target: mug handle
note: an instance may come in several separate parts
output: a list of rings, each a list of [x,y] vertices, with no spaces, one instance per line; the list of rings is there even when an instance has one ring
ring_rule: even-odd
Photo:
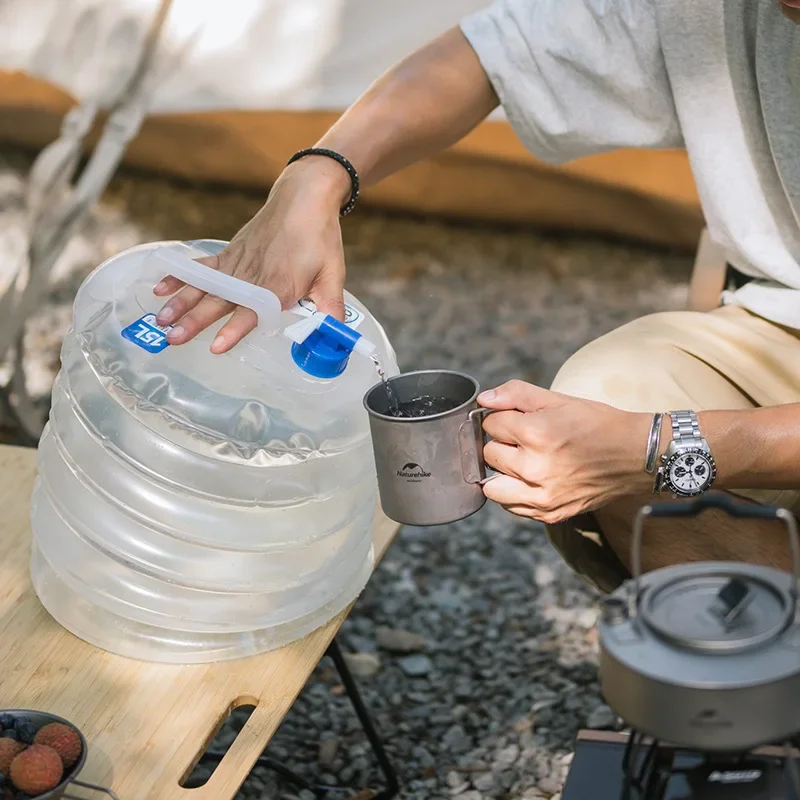
[[[483,448],[487,440],[482,424],[485,417],[497,411],[496,409],[478,408],[470,411],[467,420],[459,427],[459,438],[461,458],[462,476],[467,483],[482,486],[499,475],[499,473],[486,467],[483,452]]]

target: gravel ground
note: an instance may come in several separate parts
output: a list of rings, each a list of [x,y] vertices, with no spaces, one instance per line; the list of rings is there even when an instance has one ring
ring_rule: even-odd
[[[403,797],[418,800],[449,797],[465,800],[557,797],[568,767],[574,734],[581,727],[614,727],[615,719],[600,698],[596,674],[595,597],[560,561],[537,524],[518,520],[491,505],[464,522],[434,529],[403,529],[342,629],[341,638],[403,783]],[[589,340],[646,312],[685,306],[690,258],[593,238],[554,236],[392,217],[363,211],[344,222],[349,288],[383,321],[404,368],[444,367],[464,370],[487,386],[515,377],[547,384],[565,358]],[[32,391],[46,397],[57,366],[60,342],[69,324],[72,298],[85,273],[109,255],[135,243],[164,238],[228,238],[259,207],[260,198],[239,191],[188,186],[127,172],[120,175],[59,263],[48,302],[30,324],[25,344]],[[378,787],[380,776],[331,663],[321,663],[270,746],[269,753],[311,780],[356,787]],[[0,287],[23,247],[22,185],[29,158],[9,148],[0,150]],[[236,797],[313,800],[313,793],[296,791],[258,767]],[[229,743],[244,719],[240,714],[224,730],[219,740]]]

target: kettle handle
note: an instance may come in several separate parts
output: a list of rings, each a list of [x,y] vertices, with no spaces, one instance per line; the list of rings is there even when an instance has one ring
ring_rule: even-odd
[[[793,581],[791,591],[793,602],[790,618],[796,616],[800,589],[800,537],[795,516],[787,509],[777,506],[735,502],[725,493],[713,492],[686,503],[658,502],[646,505],[640,509],[635,518],[631,552],[631,564],[632,578],[629,594],[629,615],[633,616],[637,613],[641,590],[642,558],[642,542],[644,523],[647,518],[694,517],[710,509],[719,509],[736,518],[777,520],[783,522],[787,529],[792,555],[792,565]]]
[[[278,330],[281,311],[281,302],[275,294],[264,288],[226,274],[198,262],[190,254],[194,250],[185,244],[186,256],[174,246],[157,248],[148,255],[147,261],[159,261],[164,273],[175,277],[189,285],[207,292],[237,305],[246,307],[254,311],[258,318],[258,330],[267,335],[274,334]]]

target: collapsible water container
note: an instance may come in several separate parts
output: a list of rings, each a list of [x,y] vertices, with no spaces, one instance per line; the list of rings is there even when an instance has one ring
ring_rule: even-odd
[[[281,647],[323,625],[355,601],[373,568],[372,530],[377,501],[377,482],[363,394],[378,381],[372,352],[389,376],[397,374],[395,355],[379,323],[348,293],[345,324],[317,313],[310,302],[284,312],[273,293],[202,266],[195,259],[221,251],[225,242],[154,242],[127,250],[106,261],[85,280],[75,299],[73,323],[62,348],[62,365],[53,389],[51,415],[39,446],[39,473],[32,499],[33,545],[30,570],[36,594],[52,616],[75,635],[103,649],[140,660],[194,663],[233,659]],[[227,354],[215,355],[209,349],[219,324],[182,346],[169,345],[154,316],[163,301],[153,295],[153,286],[168,274],[258,312],[259,326]]]

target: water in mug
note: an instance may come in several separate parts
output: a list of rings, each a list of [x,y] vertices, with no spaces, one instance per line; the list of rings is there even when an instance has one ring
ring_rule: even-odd
[[[384,386],[388,402],[388,416],[400,418],[419,418],[431,416],[449,411],[457,407],[461,403],[442,396],[431,396],[425,395],[406,401],[400,402],[391,383],[387,378],[378,356],[372,355],[371,359]]]
[[[431,396],[426,395],[399,403],[396,408],[390,409],[389,416],[407,418],[418,418],[431,416],[449,411],[457,407],[460,403],[449,398],[441,396]]]

